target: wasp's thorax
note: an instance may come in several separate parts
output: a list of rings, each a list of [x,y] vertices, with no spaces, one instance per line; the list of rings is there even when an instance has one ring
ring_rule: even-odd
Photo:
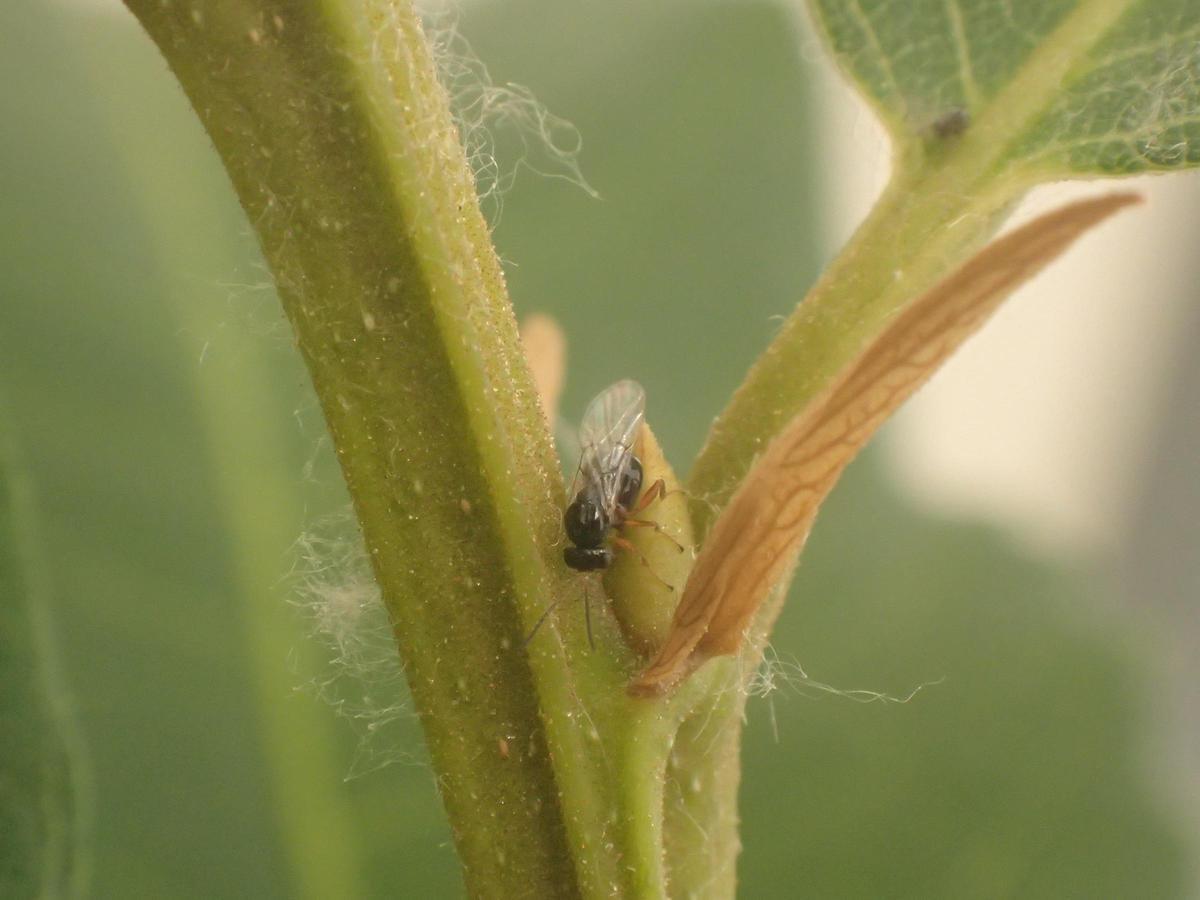
[[[606,568],[612,563],[613,551],[604,544],[609,529],[619,524],[622,516],[636,501],[641,488],[643,472],[640,462],[636,457],[630,457],[627,469],[622,473],[617,495],[617,507],[607,511],[599,498],[599,492],[590,487],[580,490],[564,512],[563,523],[567,537],[574,546],[564,547],[564,561],[571,568],[581,571],[592,571]]]
[[[621,512],[627,512],[632,509],[638,498],[643,481],[643,468],[638,457],[631,455],[628,466],[622,476],[618,492],[618,506]]]

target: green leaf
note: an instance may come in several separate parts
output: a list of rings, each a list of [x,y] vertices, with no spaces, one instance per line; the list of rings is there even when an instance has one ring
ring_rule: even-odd
[[[988,0],[917,0],[907,3],[888,3],[883,0],[812,0],[812,10],[840,64],[876,106],[889,129],[899,139],[917,135],[951,110],[964,109],[974,114],[1006,84],[1077,3],[1072,0],[1021,0],[1005,6]]]
[[[32,516],[24,486],[14,477],[6,435],[0,431],[0,895],[9,898],[59,898],[81,894],[80,840],[74,752],[64,693],[52,670],[44,591],[32,575],[27,548]]]
[[[1122,174],[1193,167],[1200,162],[1200,6],[1194,0],[1148,0],[1132,6],[1107,36],[1089,54],[1045,112],[1013,146],[1012,157],[1047,172]]]
[[[937,156],[937,145],[954,139],[959,131],[982,131],[995,145],[996,159],[1006,166],[1035,167],[1045,178],[1058,174],[1125,174],[1147,170],[1184,168],[1200,162],[1200,122],[1195,115],[1200,97],[1200,6],[1190,0],[1020,0],[1004,4],[986,0],[917,0],[911,3],[890,3],[883,0],[814,0],[813,9],[839,61],[877,108],[909,167],[921,157],[908,148],[922,143]]]

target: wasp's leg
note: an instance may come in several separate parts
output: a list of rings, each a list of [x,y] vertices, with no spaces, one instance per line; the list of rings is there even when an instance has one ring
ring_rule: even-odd
[[[675,592],[675,587],[664,580],[654,569],[641,551],[633,544],[620,536],[614,535],[611,541],[618,547],[634,554],[652,575],[665,587],[672,592]]]
[[[629,511],[631,513],[638,513],[645,509],[656,500],[664,497],[671,493],[666,490],[664,479],[659,478],[645,491],[637,502]]]
[[[683,495],[690,500],[694,500],[698,499],[710,506],[713,505],[709,502],[704,500],[682,486],[678,486],[669,490],[665,488],[665,484],[664,480],[660,478],[646,491],[647,497],[644,504],[647,505],[657,499],[662,499],[679,494]],[[643,503],[639,501],[638,510],[643,509]],[[657,496],[650,496],[654,490],[658,492]]]
[[[634,517],[628,514],[641,512],[656,500],[667,496],[672,493],[681,492],[681,488],[671,492],[666,489],[664,479],[659,478],[644,493],[635,505],[626,513],[623,509],[620,521],[621,526],[627,524],[642,527],[650,527],[673,543],[680,552],[684,552],[685,547],[665,531],[659,523]]]
[[[587,636],[590,650],[594,651],[595,649],[590,612],[590,596],[585,584],[584,593],[585,623]]]
[[[644,493],[635,506],[630,512],[640,512],[656,500],[679,494],[692,498],[693,496],[687,489],[680,487],[668,490],[665,485],[665,479],[659,478]]]
[[[659,523],[653,521],[627,517],[623,518],[621,522],[622,526],[627,525],[652,528],[659,534],[674,544],[677,549],[680,553],[684,553],[685,547],[669,534],[666,531]]]

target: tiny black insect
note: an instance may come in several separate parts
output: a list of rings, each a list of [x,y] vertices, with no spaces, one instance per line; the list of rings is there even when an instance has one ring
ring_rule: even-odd
[[[971,120],[969,112],[963,107],[953,107],[943,113],[930,124],[929,131],[935,137],[943,140],[958,136],[964,133],[970,125]]]
[[[648,566],[644,557],[633,544],[612,532],[626,524],[650,526],[662,533],[657,523],[637,519],[632,516],[666,493],[664,482],[660,478],[642,495],[644,471],[634,449],[644,417],[645,391],[636,381],[622,380],[610,386],[594,398],[585,411],[580,428],[581,459],[573,487],[574,496],[564,512],[563,526],[570,545],[563,549],[563,559],[568,567],[583,572],[606,570],[614,561],[615,547],[635,553]],[[543,614],[526,640],[530,641],[555,604]],[[590,614],[585,592],[585,611],[589,641],[592,641]]]
[[[631,515],[665,493],[662,481],[655,482],[638,506],[643,480],[643,467],[635,452],[636,441],[644,418],[645,396],[643,388],[633,380],[623,380],[602,391],[587,407],[580,428],[581,458],[575,485],[577,489],[563,516],[564,530],[572,545],[563,549],[564,563],[579,571],[594,571],[608,568],[614,557],[613,544],[628,550],[633,548],[623,539],[609,534],[626,523],[643,524],[642,520],[632,519]]]

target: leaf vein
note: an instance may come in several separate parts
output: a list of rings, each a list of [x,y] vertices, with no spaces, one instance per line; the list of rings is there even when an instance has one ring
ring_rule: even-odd
[[[944,7],[949,22],[960,72],[960,79],[965,97],[970,107],[975,108],[982,102],[982,95],[974,73],[969,43],[965,30],[962,13],[958,0],[944,0]]]
[[[893,70],[890,57],[881,44],[877,33],[869,17],[863,9],[860,0],[850,0],[849,9],[852,16],[862,31],[868,43],[889,86],[904,109],[907,110],[907,101]]]

